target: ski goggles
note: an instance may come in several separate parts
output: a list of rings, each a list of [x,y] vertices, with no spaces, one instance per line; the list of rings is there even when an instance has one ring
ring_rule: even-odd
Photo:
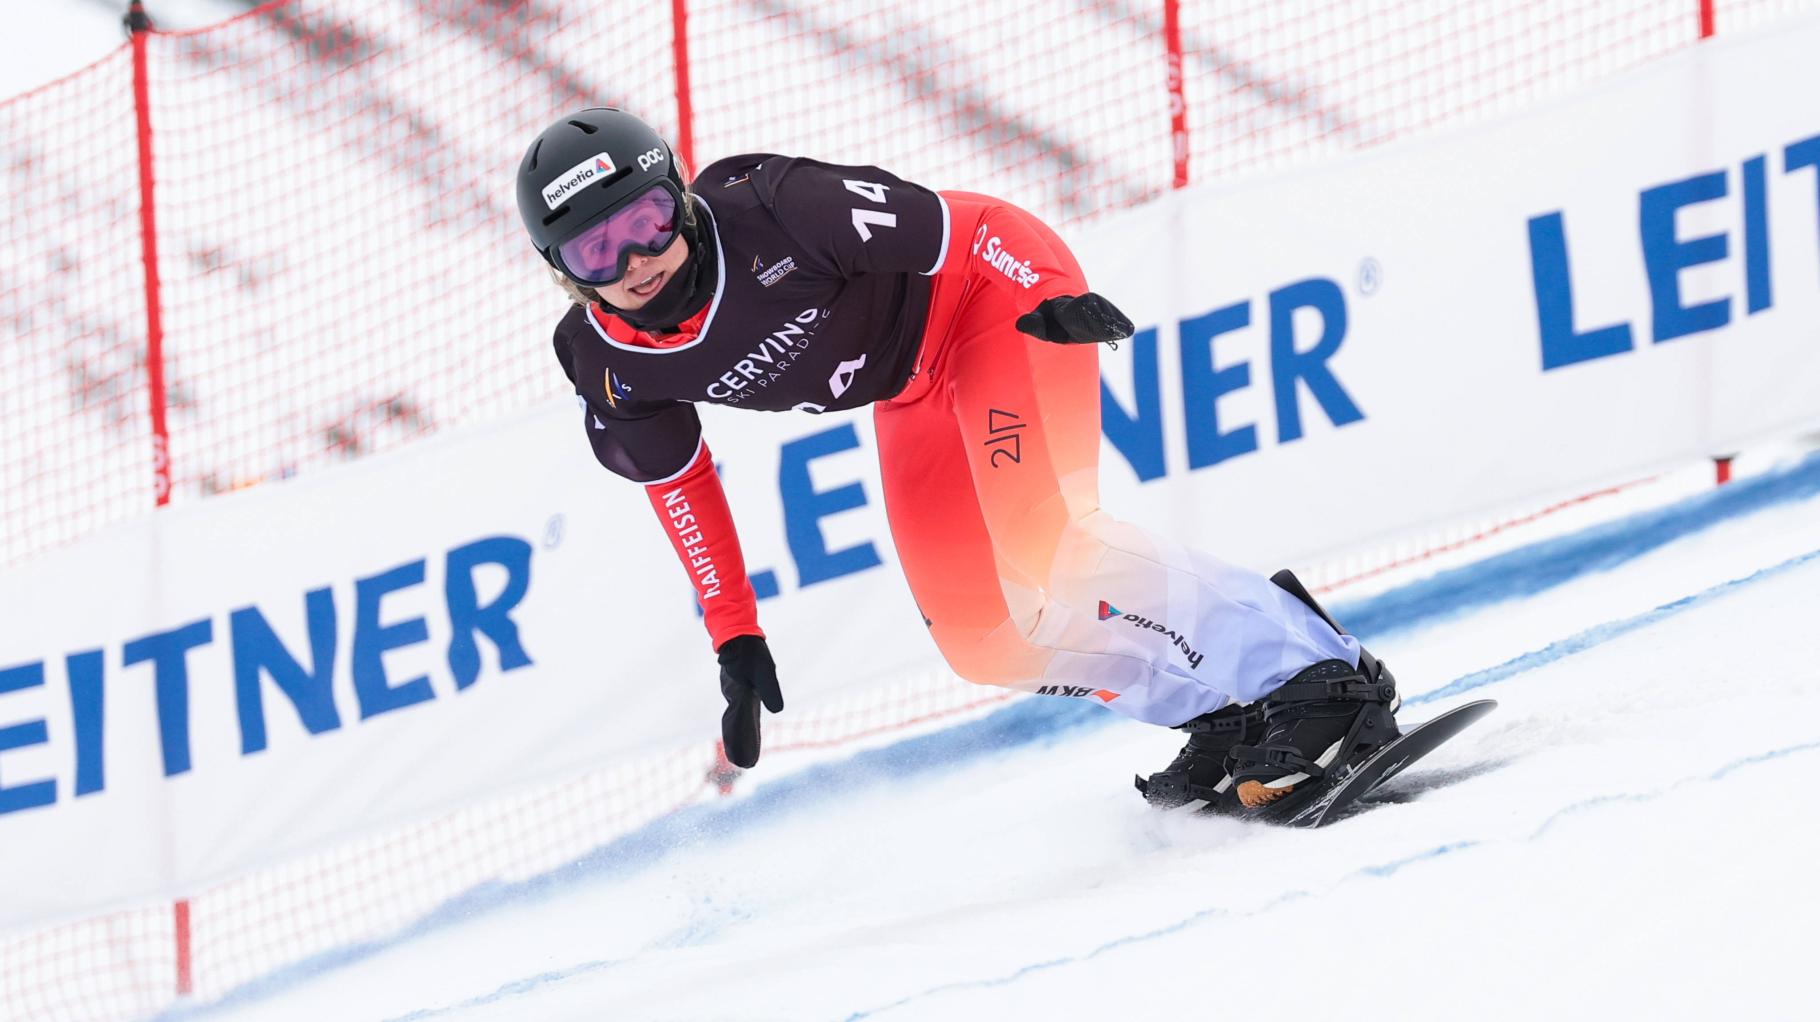
[[[575,282],[592,287],[610,284],[624,277],[631,254],[654,256],[666,251],[677,238],[682,198],[670,181],[664,180],[654,184],[575,236],[553,247],[550,257],[558,269]]]

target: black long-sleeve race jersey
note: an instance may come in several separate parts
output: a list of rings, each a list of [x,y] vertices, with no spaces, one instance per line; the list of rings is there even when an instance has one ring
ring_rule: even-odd
[[[954,302],[975,283],[1007,290],[1024,311],[1049,298],[1085,291],[1085,282],[1060,241],[1029,214],[989,196],[963,192],[935,193],[877,168],[840,166],[799,158],[754,153],[716,162],[690,185],[707,222],[696,243],[714,246],[719,271],[710,303],[672,333],[654,337],[598,306],[571,308],[555,330],[554,349],[583,406],[583,424],[597,459],[610,470],[641,483],[702,604],[706,626],[716,648],[736,635],[762,635],[734,524],[693,408],[700,401],[761,410],[829,411],[861,406],[899,394],[915,370],[935,292],[932,276],[965,278]]]
[[[691,465],[702,442],[694,401],[771,411],[848,409],[890,397],[902,389],[914,368],[931,294],[930,276],[942,269],[950,247],[950,210],[941,195],[874,167],[845,167],[799,158],[752,153],[712,163],[690,186],[708,217],[699,243],[714,246],[721,271],[710,303],[675,334],[652,337],[598,307],[571,307],[554,334],[555,351],[582,401],[586,428],[597,459],[611,471],[647,484],[675,477]]]

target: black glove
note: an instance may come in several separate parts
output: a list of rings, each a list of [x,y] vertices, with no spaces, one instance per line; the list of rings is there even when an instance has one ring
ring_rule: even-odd
[[[1016,328],[1020,331],[1047,341],[1059,343],[1112,343],[1133,336],[1133,323],[1108,300],[1092,292],[1077,296],[1063,296],[1044,300],[1031,312],[1023,314],[1016,322]]]
[[[774,714],[783,710],[783,700],[777,679],[775,665],[764,638],[752,635],[741,635],[728,640],[718,649],[718,659],[721,666],[720,687],[728,703],[722,719],[723,739],[728,760],[738,767],[749,768],[758,762],[760,751],[760,702]]]

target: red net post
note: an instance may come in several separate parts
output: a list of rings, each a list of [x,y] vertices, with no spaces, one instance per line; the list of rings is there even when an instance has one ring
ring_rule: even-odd
[[[1173,187],[1179,189],[1187,186],[1188,180],[1189,145],[1185,96],[1183,81],[1183,57],[1180,21],[1180,0],[1164,0],[1164,37],[1167,64],[1166,83],[1169,99],[1173,164]]]
[[[1700,38],[1704,39],[1712,37],[1715,33],[1716,14],[1715,9],[1715,0],[1699,0],[1700,30]]]
[[[177,899],[173,905],[173,940],[175,959],[175,991],[178,996],[187,996],[193,993],[194,987],[192,969],[192,945],[190,915],[190,904],[188,899]]]
[[[166,416],[166,400],[157,237],[151,112],[147,68],[147,37],[152,27],[140,0],[133,0],[125,21],[130,34],[133,64],[133,96],[137,141],[140,212],[139,218],[146,315],[146,349],[145,362],[155,501],[158,506],[168,505],[171,494],[170,450]]]
[[[695,170],[693,140],[693,115],[689,71],[687,0],[672,0],[672,42],[677,114],[677,128],[675,140],[675,151],[691,171]]]
[[[742,772],[730,762],[726,754],[724,742],[716,740],[715,745],[715,761],[704,776],[707,782],[714,786],[718,794],[723,797],[731,795],[734,791],[735,782]]]

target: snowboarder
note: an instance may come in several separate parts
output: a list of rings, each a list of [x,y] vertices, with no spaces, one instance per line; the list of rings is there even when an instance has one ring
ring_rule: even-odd
[[[1131,336],[1131,321],[1089,285],[1062,239],[1030,213],[984,194],[930,190],[872,166],[844,166],[777,154],[738,155],[710,164],[690,183],[668,143],[638,117],[597,107],[558,120],[532,142],[517,171],[517,203],[530,237],[574,302],[555,329],[554,351],[582,403],[582,427],[603,466],[642,486],[700,598],[728,704],[722,727],[729,760],[748,768],[759,759],[760,704],[778,713],[783,699],[726,501],[694,405],[702,401],[756,410],[825,412],[873,405],[887,516],[899,561],[934,642],[956,674],[972,682],[1095,701],[1129,717],[1190,733],[1176,761],[1138,785],[1154,804],[1177,805],[1198,798],[1235,813],[1260,809],[1394,738],[1395,686],[1384,666],[1331,623],[1291,575],[1274,582],[1114,519],[1098,505],[1099,345]]]

